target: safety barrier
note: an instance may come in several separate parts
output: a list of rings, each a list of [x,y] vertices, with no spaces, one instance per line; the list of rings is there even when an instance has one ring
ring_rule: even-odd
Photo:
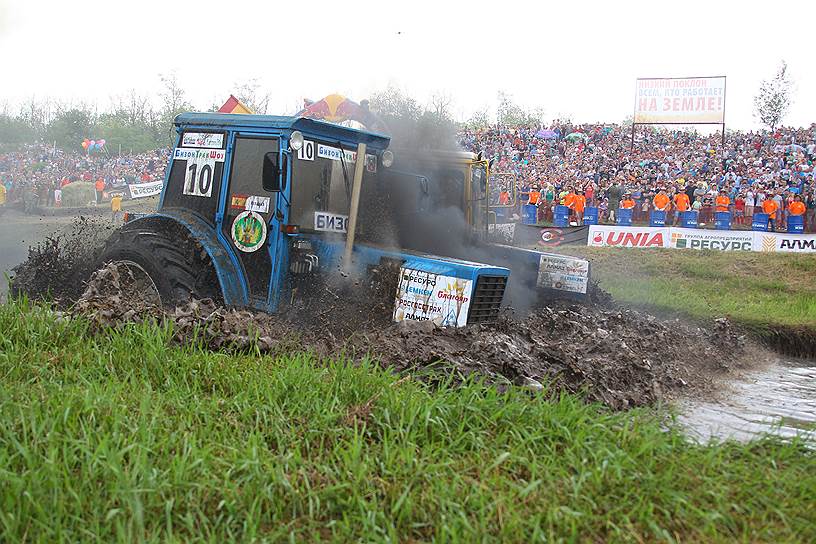
[[[804,231],[804,215],[792,215],[788,217],[787,228],[788,233],[797,234],[802,234]]]
[[[632,226],[632,221],[633,209],[629,208],[620,208],[617,212],[617,224],[620,226]]]
[[[682,212],[682,226],[685,228],[698,228],[698,212],[693,210]]]
[[[652,210],[650,214],[650,226],[655,227],[661,227],[665,226],[666,222],[666,212],[661,210]]]
[[[768,230],[769,214],[763,213],[756,213],[753,215],[751,229],[754,231],[758,231],[765,232]]]
[[[731,226],[731,212],[715,212],[715,216],[714,225],[716,230],[730,230]]]
[[[537,207],[534,205],[528,204],[522,206],[522,223],[526,225],[535,225],[537,222]]]
[[[568,206],[562,205],[556,205],[554,212],[553,224],[557,227],[565,227],[569,226],[569,220],[570,210]]]
[[[599,215],[599,211],[598,207],[588,207],[584,209],[583,221],[584,225],[594,225],[598,224]]]

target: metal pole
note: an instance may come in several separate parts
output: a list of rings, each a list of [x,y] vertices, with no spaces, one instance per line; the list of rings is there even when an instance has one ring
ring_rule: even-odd
[[[632,128],[631,141],[630,150],[630,154],[633,153],[634,144],[635,136],[635,129],[636,125],[633,120]]]
[[[366,143],[358,143],[357,152],[350,206],[350,212],[347,230],[347,236],[344,256],[343,267],[347,269],[350,266],[355,236],[361,186],[365,163]],[[343,153],[342,148],[339,152]]]

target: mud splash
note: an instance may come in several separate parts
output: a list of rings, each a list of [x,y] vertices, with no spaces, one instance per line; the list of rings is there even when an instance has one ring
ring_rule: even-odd
[[[86,290],[67,313],[89,319],[97,333],[145,321],[173,324],[174,342],[181,345],[195,339],[211,350],[277,354],[307,350],[321,357],[349,356],[356,360],[369,356],[386,367],[434,381],[443,376],[459,380],[475,376],[502,387],[512,384],[538,389],[549,383],[551,393],[569,391],[617,410],[647,405],[683,396],[704,394],[715,390],[715,379],[741,369],[747,350],[756,350],[724,320],[715,321],[710,329],[689,327],[676,321],[663,321],[640,312],[564,303],[545,308],[519,321],[505,315],[497,324],[473,326],[457,329],[435,327],[430,323],[383,323],[381,319],[372,320],[369,326],[353,331],[343,327],[333,329],[330,322],[319,318],[309,321],[300,316],[296,324],[286,318],[245,310],[225,309],[208,300],[194,301],[171,310],[122,294],[134,279],[113,264],[93,274]]]
[[[15,296],[25,295],[32,299],[49,299],[60,305],[67,305],[78,299],[86,287],[86,282],[95,269],[105,241],[115,229],[108,218],[78,216],[66,229],[49,237],[28,249],[28,259],[11,270],[12,276],[10,282],[10,293]]]

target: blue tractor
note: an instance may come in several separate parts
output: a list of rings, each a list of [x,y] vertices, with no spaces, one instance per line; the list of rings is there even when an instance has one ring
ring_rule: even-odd
[[[268,312],[277,312],[326,295],[312,287],[332,281],[344,284],[346,297],[364,296],[374,275],[387,286],[388,310],[393,320],[432,321],[441,326],[460,326],[496,319],[510,274],[506,268],[451,258],[433,256],[401,249],[388,233],[383,215],[387,209],[386,173],[394,160],[387,136],[301,117],[204,113],[184,113],[175,118],[177,140],[170,159],[157,212],[128,222],[109,239],[102,260],[123,265],[139,279],[138,286],[153,292],[165,306],[197,297],[213,297],[230,307],[246,307]]]

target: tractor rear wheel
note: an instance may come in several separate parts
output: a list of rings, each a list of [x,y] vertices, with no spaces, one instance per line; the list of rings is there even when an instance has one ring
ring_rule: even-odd
[[[101,265],[115,263],[120,270],[124,267],[136,281],[130,282],[139,292],[139,297],[155,300],[155,296],[143,291],[153,289],[162,305],[171,306],[185,303],[191,299],[209,298],[220,299],[217,279],[206,252],[180,228],[156,229],[149,226],[130,225],[124,227],[111,236],[102,254]]]

